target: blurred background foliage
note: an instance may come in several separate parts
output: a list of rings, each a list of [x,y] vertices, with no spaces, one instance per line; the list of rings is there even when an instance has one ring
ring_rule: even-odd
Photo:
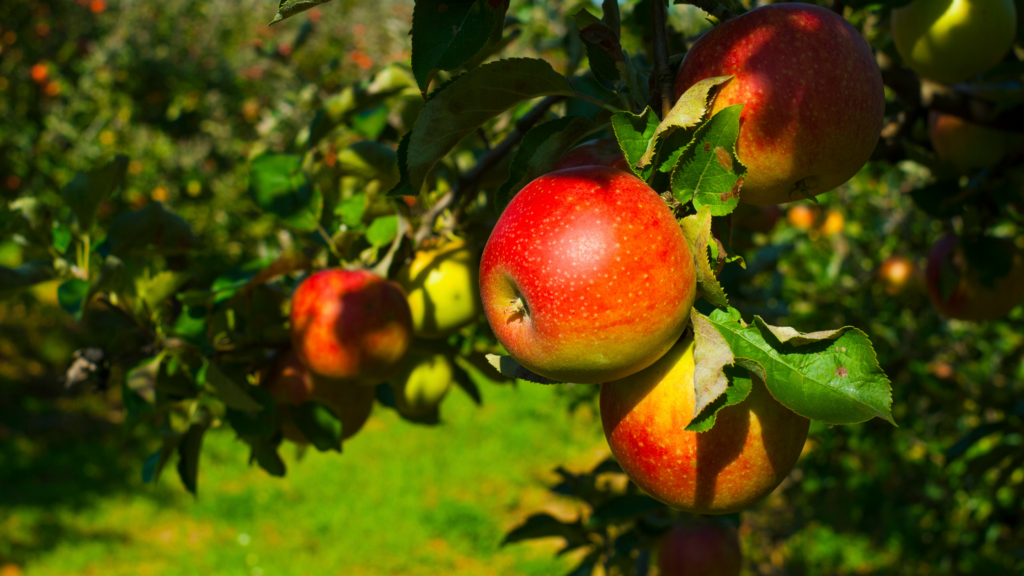
[[[608,455],[594,408],[597,387],[498,384],[479,376],[483,408],[456,394],[445,404],[440,427],[417,427],[378,406],[368,427],[345,448],[345,454],[286,454],[289,476],[279,480],[247,464],[248,448],[227,431],[213,431],[202,454],[203,491],[193,500],[169,474],[154,486],[141,483],[141,463],[162,441],[152,428],[123,425],[129,414],[119,386],[65,388],[63,378],[76,350],[101,340],[126,351],[123,364],[108,367],[121,379],[148,335],[113,312],[88,314],[81,325],[60,306],[55,280],[0,301],[0,574],[342,573],[563,574],[603,540],[558,557],[560,538],[501,546],[503,535],[539,511],[567,522],[590,518],[601,499],[630,492],[613,467],[592,475],[593,490],[566,489],[558,465],[585,476]],[[0,267],[57,259],[77,267],[61,190],[75,176],[124,155],[129,158],[122,190],[98,207],[98,230],[111,230],[118,215],[158,205],[188,225],[187,264],[172,250],[131,254],[154,269],[190,270],[198,287],[239,274],[298,245],[324,243],[316,232],[283,226],[249,195],[249,162],[263,152],[296,153],[313,147],[313,180],[344,164],[340,188],[325,195],[322,218],[348,257],[373,261],[390,239],[363,233],[394,212],[382,194],[394,183],[364,156],[344,155],[365,140],[393,150],[423,101],[407,72],[412,1],[336,1],[269,28],[275,7],[269,2],[90,0],[58,2],[11,0],[0,7]],[[802,459],[782,487],[755,508],[729,519],[741,529],[748,574],[1020,574],[1024,567],[1024,308],[1018,306],[1004,322],[974,323],[942,320],[927,302],[919,275],[896,294],[879,279],[879,267],[890,256],[907,256],[921,271],[929,247],[946,229],[914,206],[909,196],[929,175],[919,163],[878,161],[811,209],[812,223],[784,216],[770,232],[735,231],[748,267],[727,266],[721,280],[738,310],[803,330],[853,325],[867,332],[893,385],[895,428],[878,420],[851,426],[813,426]],[[512,1],[503,56],[540,56],[564,73],[577,71],[586,56],[566,16],[591,2]],[[650,47],[649,3],[624,2],[624,49],[640,56]],[[678,5],[671,10],[673,54],[708,25],[699,10]],[[445,191],[449,177],[474,165],[483,143],[466,141],[438,171],[430,200]],[[851,19],[870,28],[875,48],[893,53],[882,6],[852,14]],[[486,130],[494,139],[508,133],[521,110],[499,117]],[[996,230],[1023,247],[1019,214]],[[669,521],[673,515],[661,510],[626,523]],[[923,118],[909,135],[927,149]]]

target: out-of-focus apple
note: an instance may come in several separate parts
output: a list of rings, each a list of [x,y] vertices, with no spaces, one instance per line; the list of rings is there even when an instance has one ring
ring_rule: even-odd
[[[414,332],[417,337],[428,338],[442,338],[450,335],[479,317],[482,311],[479,294],[478,265],[475,252],[461,240],[455,240],[434,248],[428,248],[418,251],[413,259],[400,270],[396,280],[406,291],[411,312]]]
[[[903,256],[893,256],[886,259],[879,268],[878,276],[886,292],[891,295],[897,295],[901,293],[911,285],[915,280],[918,273],[917,268],[911,260]]]
[[[658,549],[658,563],[660,576],[739,576],[743,561],[741,545],[735,529],[717,522],[707,521],[692,525],[676,525],[662,537]]]
[[[1024,256],[1010,241],[1004,241],[1000,243],[1011,259],[1011,268],[1007,275],[997,279],[992,286],[985,286],[979,277],[978,272],[959,247],[957,235],[947,235],[934,244],[929,255],[926,271],[926,284],[929,296],[934,306],[944,317],[974,321],[1002,319],[1024,299]],[[943,294],[944,272],[955,275],[947,281],[954,284],[948,296]]]
[[[832,236],[842,233],[845,227],[845,219],[841,212],[830,210],[826,214],[824,220],[819,229],[820,233],[825,236]]]
[[[812,228],[817,217],[816,211],[802,204],[799,204],[791,207],[787,211],[787,219],[790,225],[801,230],[808,230]]]
[[[1013,136],[1002,131],[972,123],[956,116],[931,111],[929,115],[929,133],[931,144],[939,158],[964,169],[988,167],[997,164],[1008,152],[1012,144]]]
[[[397,410],[405,415],[420,416],[429,413],[439,404],[450,388],[454,376],[451,364],[443,354],[428,354],[413,352],[402,371],[391,381]]]

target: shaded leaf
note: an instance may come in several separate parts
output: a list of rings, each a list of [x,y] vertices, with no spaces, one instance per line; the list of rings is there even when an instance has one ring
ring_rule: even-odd
[[[85,280],[75,278],[64,282],[57,288],[57,296],[60,306],[77,320],[81,320],[83,314],[90,288],[90,283]]]
[[[587,524],[587,528],[592,529],[601,526],[631,519],[664,507],[662,503],[648,496],[639,494],[629,494],[614,498],[596,507]]]
[[[160,367],[164,354],[160,352],[157,356],[143,360],[127,372],[125,383],[127,388],[132,391],[136,395],[152,405],[155,401],[156,385]]]
[[[688,216],[680,221],[685,236],[694,258],[697,281],[697,287],[701,294],[707,301],[716,306],[723,307],[728,305],[728,299],[724,291],[714,274],[714,268],[709,261],[708,252],[709,244],[713,242],[711,235],[711,226],[712,222],[711,211],[709,207],[702,207],[697,214]]]
[[[154,202],[138,210],[122,213],[115,218],[108,231],[108,239],[112,253],[119,256],[143,249],[149,245],[154,245],[163,250],[171,252],[192,246],[193,237],[188,224],[181,218],[175,214],[166,210],[160,202]]]
[[[695,208],[710,207],[712,216],[722,216],[732,212],[739,203],[740,191],[746,171],[736,155],[735,146],[739,133],[739,119],[742,105],[734,105],[720,111],[697,130],[691,143],[682,154],[672,174],[671,184],[673,195],[683,204],[693,199]]]
[[[324,405],[314,401],[310,401],[298,406],[288,406],[290,415],[295,424],[306,439],[320,452],[332,450],[342,452],[342,423],[336,415]]]
[[[962,214],[966,203],[970,201],[971,195],[964,193],[956,179],[942,179],[918,189],[911,190],[910,194],[916,206],[931,217],[943,219],[951,218]]]
[[[199,466],[199,460],[203,439],[206,429],[204,425],[193,423],[178,446],[179,458],[177,469],[180,479],[187,490],[194,495],[197,493],[197,485]]]
[[[701,412],[697,413],[684,430],[691,432],[706,432],[714,426],[719,411],[724,408],[738,404],[747,398],[753,386],[753,376],[750,371],[738,365],[750,362],[746,359],[737,359],[737,366],[725,366],[722,372],[729,384],[722,393]]]
[[[147,459],[144,464],[142,472],[142,478],[144,483],[150,483],[158,481],[161,473],[166,464],[175,452],[184,437],[182,434],[165,434],[161,448]]]
[[[309,232],[317,229],[324,202],[318,189],[311,185],[302,168],[302,159],[299,155],[277,154],[264,154],[251,161],[249,190],[252,198],[258,207],[262,210],[276,215],[289,225],[299,230]]]
[[[571,544],[581,544],[587,542],[587,534],[581,522],[577,521],[570,523],[563,522],[546,513],[539,513],[531,516],[522,524],[506,534],[502,542],[502,546],[513,543],[529,540],[552,537],[563,537]]]
[[[382,188],[389,189],[397,185],[401,177],[399,172],[396,152],[389,147],[377,142],[369,140],[364,140],[352,144],[338,154],[337,158],[339,167],[344,174],[353,175],[368,180],[379,179]]]
[[[399,171],[399,182],[387,192],[387,196],[415,196],[419,193],[419,189],[413,189],[410,181],[408,169],[408,151],[411,139],[412,133],[411,131],[404,134],[399,143],[396,154],[396,160]]]
[[[501,356],[493,354],[487,354],[487,361],[502,375],[514,379],[519,379],[541,384],[556,384],[560,383],[534,373],[522,366],[509,356]]]
[[[78,172],[74,177],[62,190],[61,194],[63,202],[70,208],[77,221],[79,229],[82,233],[89,233],[94,225],[96,214],[101,203],[109,198],[120,185],[121,187],[129,161],[128,156],[118,155],[110,162],[102,167],[86,172]]]
[[[704,79],[691,86],[679,99],[668,114],[658,125],[651,139],[645,152],[639,162],[639,166],[647,166],[653,159],[658,138],[667,131],[681,128],[685,129],[697,126],[707,111],[708,95],[712,88],[732,78],[732,76],[722,76]]]
[[[478,406],[482,406],[483,402],[479,389],[473,380],[469,372],[472,368],[467,360],[459,355],[454,355],[453,377],[455,384],[461,388]]]
[[[613,130],[626,159],[633,173],[647,182],[653,170],[651,167],[639,168],[638,165],[648,146],[657,128],[659,122],[655,113],[648,106],[639,116],[626,111],[619,111],[613,114],[611,119]]]
[[[279,445],[263,438],[256,438],[249,442],[251,449],[250,462],[255,461],[264,470],[272,476],[279,477],[284,477],[286,473],[286,466],[278,451]]]
[[[500,34],[508,5],[507,1],[479,0],[416,0],[414,9],[412,27],[412,50],[411,63],[414,75],[421,92],[426,93],[432,73],[436,70],[450,71],[460,68],[481,52],[496,33]]]
[[[222,400],[226,406],[237,410],[253,412],[261,410],[262,406],[249,394],[248,389],[254,388],[247,384],[239,384],[224,374],[217,365],[205,360],[196,374],[196,382],[201,386],[208,386],[218,398]]]

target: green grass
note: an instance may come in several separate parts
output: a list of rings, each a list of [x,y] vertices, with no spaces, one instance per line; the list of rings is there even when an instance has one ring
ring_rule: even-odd
[[[379,574],[560,574],[571,568],[572,559],[553,557],[558,542],[500,547],[503,533],[538,508],[571,510],[544,490],[554,466],[566,462],[581,468],[594,464],[607,451],[596,419],[586,412],[570,417],[550,386],[484,386],[484,407],[476,408],[461,391],[453,390],[442,407],[443,425],[423,427],[400,420],[392,411],[379,407],[363,431],[346,443],[344,454],[307,452],[301,460],[286,446],[287,478],[277,479],[246,463],[247,449],[229,432],[209,433],[204,446],[198,499],[186,495],[170,466],[156,486],[144,486],[134,478],[139,469],[126,466],[109,447],[93,452],[129,478],[110,490],[98,489],[81,498],[46,497],[28,476],[16,479],[31,505],[12,499],[0,501],[0,566],[6,538],[9,558],[20,559],[28,576],[81,574],[134,575],[250,574],[256,576],[312,574],[374,575]],[[77,450],[78,465],[87,466],[86,458]]]

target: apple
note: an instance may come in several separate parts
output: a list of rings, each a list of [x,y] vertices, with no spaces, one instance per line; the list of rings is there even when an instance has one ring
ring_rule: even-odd
[[[977,272],[958,245],[958,237],[952,234],[944,237],[935,243],[930,252],[926,269],[926,284],[929,298],[940,314],[949,318],[976,321],[1001,319],[1024,299],[1024,256],[1008,241],[1001,242],[1012,259],[1011,269],[1007,275],[997,279],[992,287],[983,284]],[[943,268],[957,275],[952,292],[943,298]]]
[[[1008,152],[1012,144],[1012,135],[1002,131],[972,123],[956,116],[931,111],[929,115],[929,133],[931,144],[939,159],[953,164],[963,169],[989,167],[998,163]]]
[[[513,198],[498,220],[483,251],[480,268],[480,286],[485,314],[496,336],[515,361],[535,373],[560,382],[597,383],[625,377],[649,366],[671,348],[687,324],[695,293],[695,273],[693,257],[676,219],[660,196],[634,175],[610,167],[588,166],[551,172],[532,181]]]
[[[554,168],[556,170],[585,166],[604,166],[616,168],[624,171],[629,172],[629,166],[617,141],[611,138],[588,141],[569,150],[560,158]]]
[[[678,525],[669,530],[660,540],[658,548],[658,563],[660,576],[740,576],[743,560],[741,545],[735,529],[717,522],[706,521],[693,525]]]
[[[893,256],[886,259],[879,268],[878,276],[886,292],[891,295],[896,295],[901,293],[910,285],[914,282],[917,275],[917,268],[911,260],[903,256]]]
[[[400,373],[391,381],[397,410],[405,415],[420,416],[430,413],[441,401],[448,391],[454,376],[451,364],[443,354],[425,354],[414,351]]]
[[[443,245],[418,251],[413,259],[400,270],[396,280],[406,291],[412,316],[414,335],[424,338],[442,338],[450,335],[479,317],[482,311],[478,290],[478,267],[475,254],[462,240],[454,240]]]
[[[600,410],[603,428],[612,453],[631,480],[647,494],[673,508],[696,514],[722,514],[740,511],[754,504],[776,488],[795,465],[807,438],[809,420],[792,412],[774,399],[763,382],[755,378],[750,394],[743,402],[720,410],[712,429],[702,433],[684,431],[692,419],[695,402],[693,335],[689,333],[652,367],[626,378],[602,384],[600,394]]]
[[[281,407],[282,431],[285,439],[300,444],[308,444],[307,440],[292,419],[287,406],[297,406],[309,401],[317,401],[323,404],[335,414],[342,423],[342,440],[346,439],[354,435],[364,425],[372,410],[375,393],[373,387],[361,386],[352,383],[326,379],[313,375],[299,359],[293,350],[278,357],[264,385]]]
[[[816,211],[803,204],[799,204],[792,207],[787,210],[787,219],[791,226],[801,230],[808,230],[813,226],[817,216]]]
[[[825,236],[832,236],[842,233],[845,227],[845,219],[841,212],[830,210],[826,212],[824,221],[819,228],[819,232]]]
[[[870,48],[856,29],[829,9],[802,3],[784,3],[760,7],[716,26],[699,39],[686,54],[675,79],[676,99],[697,82],[710,77],[733,75],[732,79],[720,87],[711,112],[743,103],[737,149],[739,159],[748,170],[739,201],[756,205],[781,204],[830,191],[855,175],[870,157],[880,138],[885,104],[881,75]]]
[[[405,295],[400,287],[367,271],[332,269],[315,273],[303,281],[294,291],[290,318],[292,343],[300,361],[316,375],[368,385],[381,383],[395,374],[406,357],[412,337],[412,317]]]
[[[1017,16],[1013,0],[915,0],[909,4],[892,11],[891,31],[897,50],[907,65],[920,76],[944,83],[953,83],[966,80],[993,67],[1004,57],[1011,48],[1016,34]]]

